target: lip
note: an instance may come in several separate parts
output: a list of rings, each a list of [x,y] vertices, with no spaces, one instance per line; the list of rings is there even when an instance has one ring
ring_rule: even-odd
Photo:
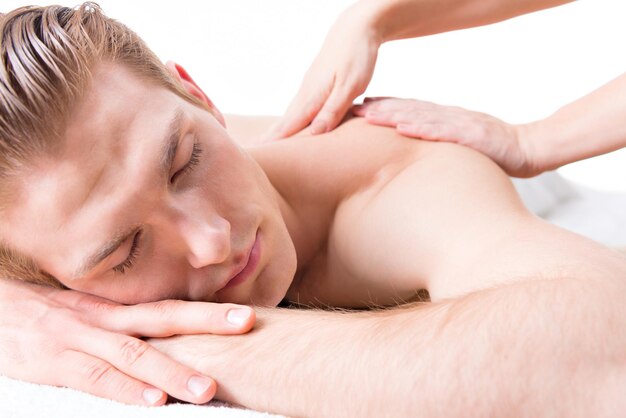
[[[222,290],[236,286],[246,281],[256,269],[260,258],[260,244],[259,233],[257,229],[255,240],[248,251],[244,260],[235,270],[229,281],[219,290]]]

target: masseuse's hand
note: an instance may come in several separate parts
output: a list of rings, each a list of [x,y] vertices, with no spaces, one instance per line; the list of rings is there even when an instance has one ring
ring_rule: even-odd
[[[162,405],[167,399],[167,393],[178,399],[194,403],[205,403],[215,396],[216,387],[215,381],[171,359],[142,340],[138,336],[162,337],[180,334],[212,333],[217,334],[241,334],[250,330],[255,320],[255,312],[249,307],[231,304],[216,304],[195,302],[167,301],[130,306],[119,305],[103,299],[68,290],[61,290],[9,280],[0,280],[0,373],[10,377],[36,383],[69,387],[129,404],[148,405]],[[249,315],[234,324],[227,322],[227,314],[235,308],[240,308]]]
[[[350,108],[354,99],[365,91],[372,77],[380,43],[364,12],[357,7],[351,7],[342,13],[328,34],[321,50],[306,74],[298,92],[280,121],[272,127],[265,136],[265,140],[285,138],[294,134],[311,124],[310,133],[317,134],[328,132],[336,127]]]
[[[432,141],[442,141],[456,143],[470,147],[488,156],[503,168],[509,175],[517,177],[530,177],[540,173],[534,164],[528,140],[524,140],[523,127],[509,124],[487,114],[467,110],[457,107],[443,106],[428,102],[409,99],[387,98],[368,99],[361,105],[354,106],[352,111],[355,115],[364,117],[369,123],[393,127],[402,135]]]

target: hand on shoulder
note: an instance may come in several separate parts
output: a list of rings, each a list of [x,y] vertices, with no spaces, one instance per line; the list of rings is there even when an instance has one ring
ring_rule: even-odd
[[[372,124],[393,127],[399,133],[405,136],[424,140],[450,142],[470,147],[488,156],[510,175],[517,177],[533,177],[541,172],[534,161],[530,143],[524,139],[523,127],[509,124],[488,114],[468,110],[458,107],[444,106],[429,102],[410,99],[388,98],[366,99],[363,105],[358,105],[353,108],[353,113],[364,118],[368,122]]]

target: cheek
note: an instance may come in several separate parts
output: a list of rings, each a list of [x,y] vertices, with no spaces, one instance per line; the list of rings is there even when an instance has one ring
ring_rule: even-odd
[[[125,274],[109,274],[105,277],[96,278],[87,283],[76,285],[73,289],[111,300],[123,304],[134,304],[158,301],[168,299],[183,299],[187,297],[184,276],[166,261],[151,263],[153,268]]]

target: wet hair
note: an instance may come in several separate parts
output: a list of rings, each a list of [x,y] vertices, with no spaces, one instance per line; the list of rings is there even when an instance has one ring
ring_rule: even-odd
[[[188,101],[206,109],[205,104],[185,91],[138,35],[126,26],[106,16],[95,2],[87,2],[74,8],[58,6],[37,7],[33,6],[23,7],[0,15],[0,209],[11,203],[14,187],[24,169],[38,156],[54,154],[62,147],[62,138],[69,114],[91,84],[93,68],[101,63],[121,64],[143,79],[166,88]],[[63,287],[56,279],[39,269],[34,261],[11,249],[7,243],[0,241],[0,276]]]

